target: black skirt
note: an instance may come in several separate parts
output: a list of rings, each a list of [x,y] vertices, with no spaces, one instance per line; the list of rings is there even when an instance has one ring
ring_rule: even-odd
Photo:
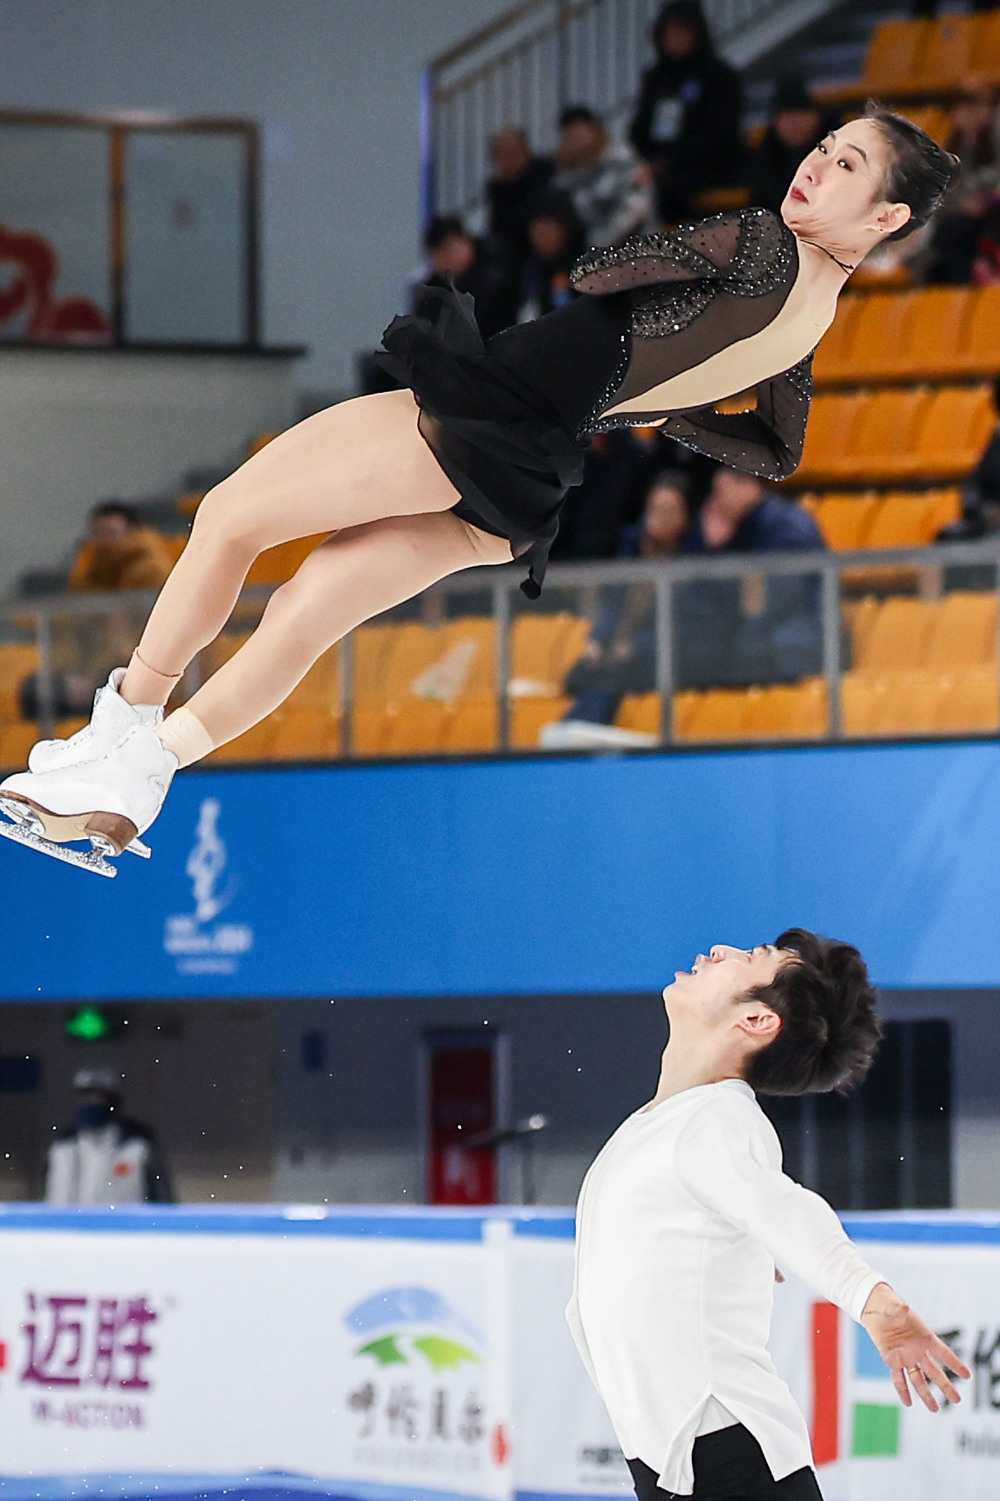
[[[539,596],[549,551],[557,534],[559,511],[569,488],[581,482],[587,440],[577,436],[590,405],[609,384],[622,354],[627,315],[617,310],[609,321],[607,306],[617,299],[583,299],[542,319],[507,330],[485,344],[476,323],[472,297],[453,289],[421,288],[414,313],[395,318],[386,330],[375,361],[414,393],[420,408],[419,429],[461,497],[454,513],[485,531],[509,539],[514,556],[528,563],[528,575],[520,587],[530,599]],[[580,350],[587,352],[581,369]]]

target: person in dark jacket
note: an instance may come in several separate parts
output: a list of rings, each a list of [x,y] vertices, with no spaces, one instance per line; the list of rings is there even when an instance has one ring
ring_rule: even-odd
[[[751,204],[778,212],[801,160],[810,147],[825,134],[829,125],[801,78],[787,78],[778,82],[773,93],[768,126],[760,143],[749,155],[747,174]]]
[[[505,285],[510,289],[515,305],[531,248],[528,232],[528,222],[533,204],[549,186],[554,169],[551,159],[534,154],[525,131],[514,126],[496,132],[490,142],[490,154],[493,170],[485,189],[488,208],[488,239],[491,253],[503,267]]]
[[[659,217],[667,224],[693,216],[696,198],[700,192],[743,182],[743,141],[741,131],[742,85],[738,74],[714,52],[699,0],[668,0],[658,15],[652,34],[658,59],[644,75],[638,105],[630,127],[630,140],[654,173]]]
[[[544,194],[534,202],[529,213],[527,228],[530,250],[524,269],[520,293],[517,320],[523,322],[534,319],[565,305],[577,296],[570,284],[570,271],[585,247],[584,231],[570,195],[552,190]]]
[[[433,218],[425,231],[423,244],[427,257],[427,272],[420,285],[447,289],[453,280],[456,291],[469,293],[474,297],[476,318],[484,337],[488,337],[512,323],[514,310],[510,297],[505,295],[503,268],[489,254],[487,248],[467,230],[458,216],[442,215]]]

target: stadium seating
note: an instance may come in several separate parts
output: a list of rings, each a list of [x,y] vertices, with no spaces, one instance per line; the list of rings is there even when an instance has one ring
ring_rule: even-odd
[[[829,102],[865,99],[867,95],[898,101],[930,96],[947,96],[965,87],[970,79],[986,84],[1000,83],[1000,13],[995,10],[968,15],[947,15],[931,20],[890,19],[877,26],[871,35],[861,79],[856,83],[818,89],[817,93]]]
[[[974,467],[997,421],[991,386],[985,383],[972,386],[910,387],[865,392],[819,394],[814,401],[801,463],[795,475],[796,484],[846,483],[860,486],[901,481],[943,481],[963,478]]]

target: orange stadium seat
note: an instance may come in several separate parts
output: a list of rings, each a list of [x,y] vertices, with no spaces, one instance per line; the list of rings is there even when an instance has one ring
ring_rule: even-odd
[[[19,690],[22,680],[37,670],[38,660],[37,648],[32,644],[13,643],[0,646],[0,721],[20,719]]]
[[[964,669],[995,667],[998,654],[998,599],[995,593],[956,591],[948,594],[935,606],[923,662],[928,669],[946,673]]]
[[[350,721],[351,739],[351,754],[356,757],[379,756],[383,754],[388,726],[388,712],[381,703],[371,701],[355,703]]]
[[[955,732],[994,732],[1000,725],[1000,688],[995,667],[968,670],[951,680],[941,705],[942,721],[941,728]]]
[[[271,759],[272,746],[277,728],[277,720],[272,716],[251,728],[242,735],[213,751],[207,759],[211,762],[231,763],[265,761]]]
[[[4,771],[22,769],[26,766],[28,754],[32,746],[40,737],[39,725],[29,721],[20,721],[0,726],[0,766]]]
[[[877,26],[873,32],[867,51],[859,93],[890,97],[917,91],[923,67],[924,56],[929,38],[930,22],[923,20],[888,20]]]
[[[975,16],[975,34],[972,51],[974,65],[971,71],[977,80],[995,83],[1000,82],[1000,9],[992,9]]]
[[[996,375],[1000,369],[1000,285],[990,285],[974,290],[970,296],[968,317],[963,333],[962,344],[954,356],[954,375]]]
[[[445,726],[442,749],[446,753],[469,753],[495,751],[498,745],[498,710],[495,698],[470,698],[459,701],[449,716]]]
[[[437,629],[415,622],[408,622],[395,628],[382,669],[378,696],[387,707],[395,708],[414,697],[416,679],[440,658],[440,641]]]
[[[712,689],[700,694],[682,733],[678,732],[676,738],[688,741],[728,741],[746,739],[751,706],[748,691],[739,689]]]
[[[614,721],[615,725],[620,728],[648,734],[660,735],[662,720],[662,702],[660,694],[652,692],[638,694],[627,694],[622,700]],[[675,695],[674,704],[675,722],[677,716],[679,695]]]
[[[387,713],[382,750],[382,755],[397,756],[437,754],[442,750],[448,713],[446,705],[440,701],[412,699]]]
[[[327,539],[330,533],[323,533],[282,543],[261,553],[252,565],[246,579],[247,585],[278,585],[290,579],[305,559],[319,544]]]
[[[923,434],[925,413],[941,393],[932,394],[925,387],[880,390],[866,396],[848,435],[844,437],[839,451],[828,454],[828,471],[837,478],[858,481],[903,477],[915,472],[915,456],[918,434]]]
[[[831,466],[846,447],[850,446],[855,425],[865,404],[866,398],[861,392],[821,394],[813,401],[806,431],[803,454],[795,474],[796,484],[810,484],[828,477]]]
[[[840,298],[833,323],[824,335],[815,353],[812,373],[816,386],[852,378],[852,367],[853,343],[858,323],[868,298],[860,295],[848,295]]]
[[[750,690],[746,726],[747,737],[775,739],[807,739],[822,738],[827,732],[826,684],[822,677],[788,685],[776,685]]]
[[[845,377],[857,382],[878,381],[894,373],[905,373],[906,329],[913,310],[914,293],[893,291],[878,291],[858,295],[862,305],[855,327]]]
[[[876,508],[866,537],[865,546],[874,549],[910,548],[925,545],[932,539],[937,508],[934,496],[928,493],[890,493],[882,498]]]
[[[944,386],[935,391],[920,415],[915,450],[899,456],[897,473],[929,478],[960,477],[970,472],[980,457],[997,420],[991,385],[982,384],[972,387]]]
[[[562,718],[570,706],[571,700],[563,696],[538,697],[513,699],[510,704],[510,742],[513,747],[521,749],[534,749],[538,747],[541,730],[544,726]]]
[[[379,701],[383,692],[385,666],[397,632],[401,627],[386,625],[358,627],[351,635],[353,696],[354,703],[369,703]]]
[[[316,708],[290,708],[286,707],[275,716],[274,734],[269,747],[269,755],[276,760],[323,760],[336,758],[341,751],[339,715],[331,712],[324,712]]]
[[[458,651],[467,653],[460,687],[457,696],[457,700],[480,699],[493,695],[496,690],[496,622],[492,617],[476,616],[463,616],[448,622],[441,630],[442,655]]]
[[[887,372],[915,379],[953,378],[961,372],[962,351],[967,337],[967,330],[976,294],[972,289],[961,287],[935,287],[904,295],[908,308],[902,348],[898,358],[887,361]]]
[[[888,599],[878,607],[873,620],[862,641],[855,641],[855,666],[871,675],[921,667],[925,659],[935,606],[922,600],[897,596]]]
[[[814,513],[824,539],[829,547],[838,551],[851,551],[866,547],[868,532],[881,499],[875,491],[859,494],[837,494],[819,495],[814,498]]]
[[[937,144],[944,146],[951,133],[952,120],[950,111],[940,103],[920,106],[911,106],[906,109],[906,117],[926,132]]]
[[[918,66],[913,82],[918,91],[929,93],[950,91],[960,87],[971,72],[976,70],[976,62],[973,52],[976,36],[975,18],[970,15],[945,15],[929,22],[926,37],[917,60]]]

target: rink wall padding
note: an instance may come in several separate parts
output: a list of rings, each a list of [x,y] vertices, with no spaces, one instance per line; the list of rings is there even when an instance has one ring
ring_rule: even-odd
[[[116,881],[102,880],[5,841],[0,844],[0,899],[5,920],[0,999],[384,996],[653,992],[711,942],[757,943],[794,924],[852,939],[864,950],[879,985],[909,988],[997,987],[1000,977],[1000,743],[969,742],[493,760],[183,772],[150,836],[152,862],[122,856]]]
[[[309,1496],[358,1501],[590,1501],[629,1494],[628,1474],[609,1422],[573,1347],[563,1313],[572,1282],[572,1214],[564,1210],[406,1211],[293,1206],[47,1211],[41,1206],[0,1205],[0,1501],[67,1501],[72,1498],[280,1501]],[[771,1354],[823,1446],[818,1472],[826,1501],[883,1501],[888,1494],[995,1501],[1000,1480],[1000,1216],[943,1214],[845,1216],[845,1224],[870,1262],[899,1288],[974,1368],[961,1405],[936,1415],[899,1406],[886,1370],[863,1331],[791,1278],[776,1288]]]

